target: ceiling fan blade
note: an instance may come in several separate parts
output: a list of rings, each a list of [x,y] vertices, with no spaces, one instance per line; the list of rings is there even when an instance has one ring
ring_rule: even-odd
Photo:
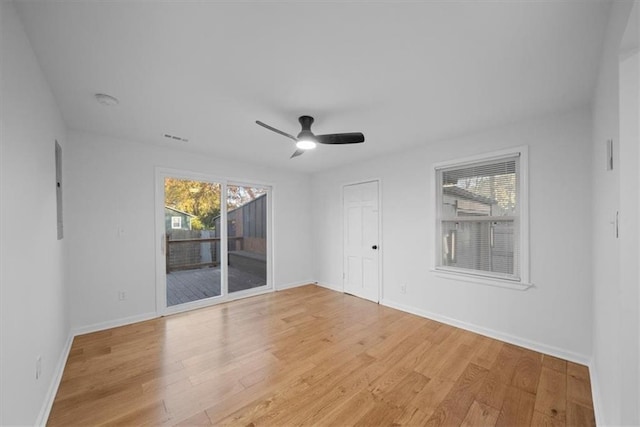
[[[292,158],[302,155],[305,151],[306,150],[298,149],[291,155],[290,159],[291,158]]]
[[[318,143],[325,144],[348,144],[361,143],[365,141],[365,138],[363,134],[359,132],[354,132],[352,133],[345,133],[333,134],[317,135],[315,136]]]
[[[295,137],[291,135],[273,127],[266,124],[260,121],[256,120],[256,124],[257,124],[270,130],[281,135],[289,138],[295,141],[299,140]]]

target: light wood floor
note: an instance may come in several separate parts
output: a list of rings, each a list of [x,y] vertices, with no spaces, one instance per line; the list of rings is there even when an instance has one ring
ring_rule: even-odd
[[[343,294],[311,285],[77,337],[74,342],[49,420],[49,425],[277,425],[445,425],[486,426],[565,425],[588,426],[594,423],[588,368]]]

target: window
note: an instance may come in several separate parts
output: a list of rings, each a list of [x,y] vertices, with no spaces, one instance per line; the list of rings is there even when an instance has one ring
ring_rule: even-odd
[[[436,271],[446,272],[523,283],[528,281],[527,266],[523,262],[526,258],[527,232],[526,216],[521,214],[526,211],[526,190],[523,169],[526,165],[526,152],[524,148],[516,151],[504,152],[474,159],[436,165],[437,248],[436,253]]]
[[[174,229],[181,229],[182,227],[182,217],[178,216],[172,216],[171,219],[171,228]]]

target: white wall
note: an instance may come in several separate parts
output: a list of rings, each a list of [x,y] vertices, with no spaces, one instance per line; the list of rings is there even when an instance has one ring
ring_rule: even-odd
[[[65,129],[58,109],[38,64],[12,3],[3,0],[0,4],[1,51],[0,174],[0,203],[2,207],[0,249],[0,377],[0,425],[32,425],[42,418],[55,378],[55,374],[67,343],[68,329],[64,263],[65,240],[57,241],[54,141],[58,140],[63,147],[63,158],[66,154]],[[42,374],[39,380],[35,380],[35,362],[38,355],[42,357]]]
[[[405,152],[314,175],[312,183],[316,278],[322,284],[342,289],[341,184],[371,178],[380,178],[382,183],[382,228],[383,302],[429,316],[448,319],[454,323],[575,360],[588,361],[591,348],[591,240],[590,153],[591,129],[589,112],[585,109],[540,119],[446,141],[440,141]],[[529,145],[530,186],[531,278],[536,287],[520,291],[440,278],[428,270],[434,263],[435,222],[432,195],[433,180],[432,163],[518,146]],[[400,284],[407,284],[407,294],[400,293]]]
[[[637,268],[630,267],[632,258],[638,259],[637,241],[629,241],[623,258],[611,224],[617,210],[637,220],[637,201],[619,190],[623,184],[636,189],[638,158],[615,158],[622,169],[604,172],[604,140],[620,141],[618,48],[629,17],[631,2],[614,2],[593,107],[593,123],[588,111],[580,110],[418,147],[406,152],[308,176],[120,140],[82,132],[65,133],[64,123],[11,2],[1,1],[0,6],[1,27],[0,202],[2,206],[0,249],[0,425],[32,424],[43,418],[70,328],[81,330],[155,313],[155,274],[154,171],[155,165],[240,179],[274,184],[275,234],[274,282],[277,287],[314,281],[342,289],[341,184],[373,178],[381,178],[383,235],[381,242],[384,302],[449,321],[574,360],[587,360],[591,354],[598,421],[603,424],[638,423],[638,384],[628,372],[638,374],[638,296]],[[438,278],[428,271],[434,259],[434,222],[431,197],[432,163],[524,144],[530,145],[531,278],[536,287],[524,292]],[[63,145],[65,194],[65,240],[56,241],[54,158],[54,139]],[[42,355],[42,377],[35,381],[35,358]],[[127,291],[127,301],[117,300],[119,289]],[[407,294],[399,293],[401,283],[407,284]]]
[[[274,230],[274,283],[276,288],[309,282],[313,279],[311,265],[310,179],[307,175],[270,169],[184,151],[181,146],[176,149],[153,146],[80,132],[69,131],[65,168],[68,184],[66,189],[69,202],[66,216],[69,251],[69,274],[71,321],[73,330],[93,329],[154,314],[156,309],[155,265],[156,261],[155,202],[155,167],[159,166],[251,182],[273,184]],[[119,290],[126,291],[126,301],[118,301]],[[119,237],[117,230],[124,227],[124,234]]]
[[[629,20],[632,2],[613,2],[593,104],[592,182],[593,240],[592,270],[594,286],[592,374],[596,413],[599,423],[605,425],[638,424],[638,348],[638,237],[637,233],[638,217],[638,136],[623,136],[621,132],[619,58],[621,41]],[[605,171],[605,141],[613,138],[616,155],[614,171]],[[616,239],[613,224],[617,210],[620,212],[620,238]],[[627,87],[624,92],[632,91],[632,87]],[[636,67],[636,86],[638,78]]]
[[[621,342],[624,346],[620,354],[620,367],[622,372],[621,419],[624,424],[640,424],[640,401],[638,369],[640,337],[639,312],[640,265],[639,236],[639,227],[640,212],[638,204],[638,189],[640,185],[639,162],[640,145],[638,97],[640,78],[639,55],[637,51],[621,60],[620,65],[620,150],[621,154],[620,171],[620,275],[620,320]]]

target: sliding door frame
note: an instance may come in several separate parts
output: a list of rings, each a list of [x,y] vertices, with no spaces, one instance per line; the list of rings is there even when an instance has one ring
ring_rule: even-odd
[[[158,316],[163,316],[209,306],[237,299],[273,292],[275,288],[273,284],[273,188],[273,184],[242,179],[232,179],[209,174],[156,166],[154,179],[155,193],[155,265],[156,312]],[[166,236],[164,212],[165,198],[164,182],[166,177],[215,183],[221,185],[220,212],[221,291],[221,295],[167,307],[166,268]],[[227,190],[229,185],[234,186],[251,186],[265,188],[267,192],[266,231],[267,235],[266,248],[267,252],[266,267],[266,285],[232,293],[228,293],[228,254],[227,205]]]

